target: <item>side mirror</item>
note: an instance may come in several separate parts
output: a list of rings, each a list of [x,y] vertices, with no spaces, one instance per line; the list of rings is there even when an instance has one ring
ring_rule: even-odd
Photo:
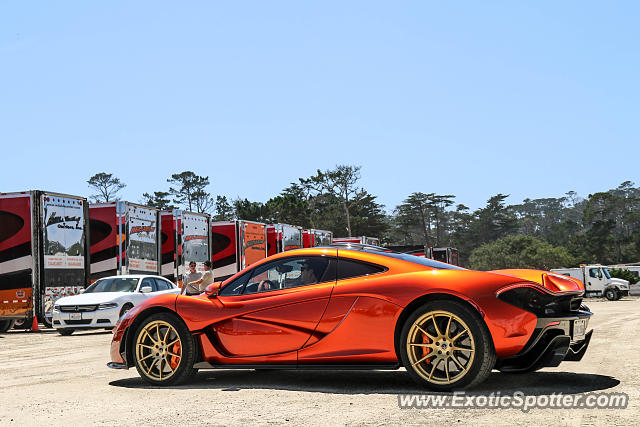
[[[150,286],[145,286],[140,289],[141,294],[142,293],[151,293],[152,291],[152,287]]]
[[[221,282],[216,282],[207,286],[205,290],[206,295],[210,298],[212,298],[217,297],[219,289]]]

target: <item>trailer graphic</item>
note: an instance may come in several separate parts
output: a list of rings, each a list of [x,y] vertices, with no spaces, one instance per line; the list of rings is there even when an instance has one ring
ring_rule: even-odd
[[[0,328],[9,327],[13,321],[20,321],[29,326],[34,315],[47,326],[51,326],[51,313],[54,302],[60,297],[79,293],[87,284],[89,255],[88,250],[87,204],[85,198],[43,191],[28,191],[24,192],[0,194]]]
[[[195,262],[197,271],[204,272],[204,262],[211,259],[210,250],[210,220],[209,215],[178,210],[160,212],[161,224],[161,257],[162,261],[161,274],[168,279],[180,285],[184,274],[191,262]]]
[[[158,218],[159,214],[157,209],[122,201],[89,205],[89,210],[91,245],[91,281],[113,275],[159,273]]]

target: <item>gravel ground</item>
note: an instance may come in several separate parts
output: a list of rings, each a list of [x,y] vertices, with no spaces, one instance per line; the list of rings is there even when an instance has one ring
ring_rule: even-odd
[[[533,409],[526,413],[518,409],[398,409],[398,394],[423,393],[404,371],[344,371],[340,372],[227,370],[201,372],[192,384],[173,388],[154,388],[143,383],[135,370],[121,371],[108,369],[110,332],[85,332],[63,337],[52,331],[38,333],[10,332],[0,336],[0,377],[2,381],[2,404],[0,408],[0,425],[70,425],[79,424],[104,425],[232,425],[249,424],[332,425],[429,424],[520,425],[636,425],[640,416],[640,313],[640,299],[629,297],[616,302],[593,300],[586,302],[595,314],[588,326],[595,329],[590,348],[581,362],[569,362],[536,373],[511,375],[494,372],[485,383],[469,392],[474,395],[505,394],[521,391],[528,396],[550,396],[554,393],[575,394],[591,392],[623,392],[629,394],[629,406],[625,409]]]

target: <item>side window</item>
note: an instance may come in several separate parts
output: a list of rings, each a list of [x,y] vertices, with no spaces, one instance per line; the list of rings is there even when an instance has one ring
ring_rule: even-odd
[[[169,284],[165,281],[161,279],[157,279],[157,277],[155,280],[158,291],[164,291],[170,289]]]
[[[597,268],[593,268],[589,269],[589,276],[592,278],[597,278],[597,274],[598,270]]]
[[[337,268],[337,280],[341,280],[349,278],[363,276],[380,273],[386,271],[386,268],[376,265],[353,260],[343,259],[345,258],[339,258]]]
[[[330,262],[330,258],[317,256],[319,257],[298,257],[288,258],[269,263],[255,269],[251,277],[248,281],[245,287],[244,294],[260,293],[274,290],[290,288],[309,285],[326,281],[335,281],[335,264]]]
[[[154,280],[151,278],[146,278],[144,279],[143,279],[140,289],[144,288],[142,287],[148,286],[152,288],[152,292],[156,292],[157,291],[157,287]]]
[[[249,271],[224,286],[219,293],[219,295],[224,296],[241,295],[245,286],[252,273],[253,272]]]

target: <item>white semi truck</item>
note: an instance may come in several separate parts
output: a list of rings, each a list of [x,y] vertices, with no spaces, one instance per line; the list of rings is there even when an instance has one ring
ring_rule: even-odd
[[[629,282],[625,280],[616,278],[612,278],[607,267],[600,265],[581,265],[580,267],[572,268],[552,269],[551,272],[564,275],[581,280],[585,286],[585,296],[602,296],[612,301],[621,299],[619,298],[629,295]]]

